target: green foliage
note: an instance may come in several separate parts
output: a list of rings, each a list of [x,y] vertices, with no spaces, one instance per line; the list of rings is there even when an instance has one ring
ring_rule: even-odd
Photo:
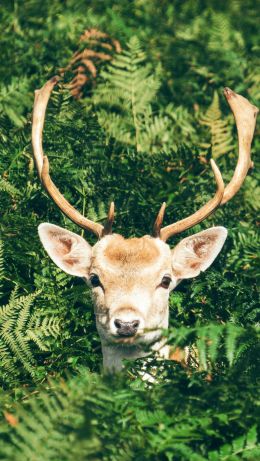
[[[227,154],[234,149],[233,138],[228,120],[222,120],[221,115],[218,92],[214,92],[213,100],[210,106],[204,115],[200,119],[200,123],[209,127],[211,138],[211,140],[209,144],[204,143],[200,145],[203,148],[211,148],[212,156],[214,159],[218,159],[222,155]]]
[[[4,270],[4,262],[3,247],[3,243],[0,239],[0,289],[1,291],[3,286]],[[2,292],[0,292],[0,295],[2,295]]]
[[[144,64],[145,56],[141,49],[139,41],[136,37],[133,37],[128,44],[128,50],[117,56],[112,65],[108,67],[107,71],[101,74],[105,82],[98,86],[95,96],[95,104],[109,107],[98,111],[98,118],[101,125],[109,134],[123,143],[132,145],[136,147],[137,151],[143,150],[148,151],[158,134],[160,138],[163,123],[157,118],[155,120],[152,114],[151,104],[155,97],[159,87],[159,78],[150,72],[152,67]]]
[[[4,179],[0,179],[0,191],[8,193],[11,197],[15,197],[20,195],[19,190],[9,182],[8,181]]]
[[[253,349],[258,349],[259,334],[257,327],[246,329],[229,322],[224,325],[211,323],[202,326],[199,324],[192,328],[183,326],[177,329],[169,330],[168,335],[168,343],[175,347],[188,348],[188,360],[192,366],[198,367],[201,370],[217,370],[218,367],[223,367],[223,362],[226,361],[229,367],[240,361],[242,357],[245,358],[246,353],[251,354]],[[250,357],[248,357],[248,363],[250,363]],[[245,368],[244,373],[249,372]]]
[[[103,81],[97,88],[94,97],[99,122],[109,136],[124,144],[134,146],[138,152],[157,152],[163,149],[166,150],[177,145],[174,138],[177,134],[183,136],[194,132],[189,115],[182,106],[175,108],[171,103],[163,110],[155,110],[155,103],[160,85],[160,67],[152,70],[151,65],[145,64],[145,57],[137,37],[132,37],[127,46],[127,50],[116,56],[111,65],[101,74]]]
[[[254,459],[258,454],[254,416],[253,400],[249,390],[243,394],[246,400],[234,396],[234,387],[230,382],[231,376],[224,377],[221,382],[217,379],[210,384],[205,379],[205,374],[197,372],[190,376],[178,366],[168,363],[164,367],[164,382],[147,385],[136,376],[134,381],[129,379],[126,375],[106,378],[81,369],[76,377],[68,377],[59,384],[52,380],[48,384],[48,390],[42,390],[39,396],[29,398],[25,405],[17,405],[12,416],[16,422],[9,433],[9,440],[0,447],[1,456],[9,458],[10,446],[16,447],[12,452],[12,460],[20,459],[40,461],[59,460],[70,461],[76,458],[80,461],[101,459],[108,460],[162,460],[182,459],[201,460],[228,459],[232,455],[237,459]],[[251,415],[245,419],[240,416],[251,410]],[[243,379],[236,377],[242,388],[244,384]]]
[[[234,267],[236,271],[244,271],[246,277],[251,277],[260,278],[259,265],[260,261],[259,244],[259,234],[255,231],[244,227],[243,232],[238,232],[234,246],[229,254],[229,264]]]
[[[257,459],[260,455],[260,451],[257,438],[257,426],[252,426],[248,432],[248,433],[236,439],[229,445],[225,444],[216,452],[209,452],[209,460],[212,461],[241,460],[239,459],[250,460]]]
[[[119,41],[123,51],[110,61],[77,102],[72,98],[64,80],[55,88],[48,107],[44,132],[44,149],[49,158],[53,180],[68,200],[87,216],[101,222],[105,219],[108,203],[114,198],[116,203],[115,231],[129,237],[149,233],[161,202],[167,201],[166,225],[194,212],[214,194],[215,187],[208,161],[211,156],[216,157],[226,184],[231,178],[237,155],[236,136],[232,117],[222,94],[223,87],[228,86],[259,104],[258,28],[255,2],[251,0],[223,2],[194,0],[181,1],[153,0],[89,1],[32,0],[25,2],[3,2],[0,6],[0,199],[0,342],[1,381],[0,398],[0,459],[7,461],[23,460],[46,461],[98,460],[111,461],[212,461],[255,460],[260,457],[257,439],[257,390],[259,345],[258,233],[256,215],[259,208],[259,179],[256,153],[260,142],[255,138],[252,157],[255,164],[241,190],[233,200],[206,221],[187,232],[185,236],[214,225],[224,225],[229,231],[227,242],[213,266],[194,280],[184,280],[170,296],[170,329],[165,335],[171,347],[189,348],[189,362],[186,368],[173,361],[161,361],[152,355],[145,359],[125,364],[125,370],[116,377],[103,376],[101,369],[101,348],[96,330],[91,295],[83,281],[68,276],[55,267],[43,250],[37,236],[37,226],[46,220],[78,232],[75,226],[63,217],[41,188],[32,160],[31,143],[31,113],[34,90],[69,63],[84,30],[97,27]],[[153,382],[143,381],[140,377],[144,370],[155,378]],[[94,238],[86,234],[87,241],[94,244]]]
[[[9,378],[12,373],[14,374],[17,366],[15,358],[22,363],[26,371],[33,374],[32,363],[33,365],[33,357],[28,344],[29,336],[28,322],[30,314],[30,309],[36,295],[23,296],[18,298],[16,289],[12,293],[8,304],[1,307],[0,315],[1,319],[1,328],[0,332],[1,346],[1,367],[5,372],[4,376]]]
[[[14,79],[9,85],[1,87],[0,92],[0,126],[5,126],[5,120],[6,116],[16,127],[21,127],[25,124],[26,120],[23,114],[25,109],[31,102],[31,97],[28,93],[28,80],[25,76],[23,79]]]
[[[18,376],[25,372],[33,378],[35,375],[35,370],[37,363],[35,355],[35,349],[42,351],[48,351],[48,343],[47,339],[51,337],[57,338],[60,332],[60,326],[59,328],[60,319],[50,316],[41,315],[38,311],[33,312],[32,307],[39,294],[35,293],[23,296],[20,296],[18,292],[18,286],[16,286],[10,295],[9,303],[0,307],[0,354],[1,372],[0,379],[3,386],[16,382]],[[1,242],[0,255],[0,281],[3,282],[4,276],[4,262],[2,244]]]
[[[29,375],[34,379],[40,371],[40,366],[37,372],[37,367],[38,363],[36,357],[38,351],[48,351],[50,344],[50,338],[57,338],[60,333],[60,319],[52,315],[45,315],[41,312],[34,309],[35,300],[39,297],[39,292],[26,295],[20,295],[18,285],[16,285],[9,296],[8,303],[0,306],[0,355],[1,371],[0,376],[1,386],[8,387],[17,382],[17,379],[24,379],[24,377]],[[1,297],[5,299],[7,294],[5,283],[9,280],[6,274],[3,251],[3,243],[0,241],[0,279]]]

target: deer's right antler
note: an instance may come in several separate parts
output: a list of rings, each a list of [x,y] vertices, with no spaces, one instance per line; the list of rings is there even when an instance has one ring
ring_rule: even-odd
[[[42,144],[42,135],[47,105],[51,94],[54,87],[60,78],[56,76],[51,79],[39,90],[35,90],[35,97],[33,113],[32,134],[32,141],[34,157],[39,176],[42,183],[47,192],[56,204],[67,217],[81,227],[92,232],[100,238],[105,235],[111,233],[114,219],[114,202],[112,202],[109,209],[107,222],[105,226],[94,222],[85,217],[72,206],[59,191],[51,179],[49,173],[49,162],[47,156],[44,156]]]
[[[165,241],[172,236],[182,232],[192,227],[205,219],[215,211],[217,207],[226,203],[237,193],[243,183],[249,169],[253,164],[250,157],[251,145],[256,123],[256,117],[259,109],[253,105],[244,97],[235,93],[228,88],[225,88],[224,93],[232,111],[235,119],[238,133],[239,153],[237,165],[233,177],[225,189],[220,171],[212,159],[211,164],[217,185],[217,190],[213,198],[199,210],[190,216],[167,226],[161,229],[165,208],[165,202],[162,206],[155,221],[154,230],[154,236]]]

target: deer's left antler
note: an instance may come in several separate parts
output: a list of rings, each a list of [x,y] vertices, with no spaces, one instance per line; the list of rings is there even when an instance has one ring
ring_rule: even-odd
[[[254,133],[258,108],[250,103],[247,99],[242,96],[235,93],[230,88],[224,88],[224,94],[234,115],[238,133],[239,151],[238,160],[233,177],[225,189],[220,171],[214,161],[215,160],[211,160],[211,164],[217,185],[217,190],[214,197],[198,211],[188,217],[167,226],[161,229],[165,208],[165,202],[162,206],[155,221],[154,230],[154,235],[165,241],[172,236],[182,232],[201,222],[214,212],[219,206],[228,202],[238,191],[243,183],[249,169],[252,165],[250,154],[251,150],[251,145]]]

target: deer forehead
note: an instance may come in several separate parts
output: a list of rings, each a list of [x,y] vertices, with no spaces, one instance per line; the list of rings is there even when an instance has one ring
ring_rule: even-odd
[[[114,234],[105,237],[94,246],[93,251],[93,266],[104,268],[109,268],[113,270],[119,269],[128,272],[145,271],[159,270],[165,268],[171,268],[171,252],[169,246],[160,240],[147,236],[139,238],[134,238],[126,239],[120,235]]]

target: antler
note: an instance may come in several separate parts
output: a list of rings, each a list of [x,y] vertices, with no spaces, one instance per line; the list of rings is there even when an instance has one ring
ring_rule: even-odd
[[[165,209],[165,202],[162,206],[155,221],[154,230],[154,236],[160,237],[164,242],[170,237],[192,227],[205,219],[211,214],[220,206],[228,202],[238,191],[243,183],[249,169],[253,165],[250,156],[251,145],[256,123],[256,117],[259,109],[253,105],[244,97],[235,93],[228,88],[224,88],[224,94],[233,113],[237,127],[239,148],[238,162],[233,177],[225,189],[221,174],[215,162],[211,159],[211,164],[217,185],[217,190],[214,197],[205,205],[199,210],[190,216],[175,223],[169,225],[161,229],[162,222]]]
[[[64,197],[57,188],[51,179],[49,173],[49,162],[47,156],[44,156],[42,144],[42,135],[47,105],[51,94],[54,87],[60,78],[56,76],[51,79],[39,90],[35,90],[35,97],[33,113],[32,134],[32,141],[34,157],[40,179],[44,187],[49,195],[55,203],[68,218],[84,229],[91,231],[100,238],[105,235],[111,233],[114,219],[114,202],[112,202],[109,209],[107,222],[105,226],[94,222],[85,217],[76,210]]]
[[[234,116],[237,128],[238,135],[239,153],[237,165],[233,177],[225,189],[223,198],[220,205],[222,205],[229,201],[238,191],[243,183],[248,171],[250,167],[253,167],[253,163],[250,157],[251,145],[253,138],[256,122],[256,118],[259,111],[257,107],[251,104],[247,99],[242,96],[237,94],[227,87],[224,90],[224,94]]]

